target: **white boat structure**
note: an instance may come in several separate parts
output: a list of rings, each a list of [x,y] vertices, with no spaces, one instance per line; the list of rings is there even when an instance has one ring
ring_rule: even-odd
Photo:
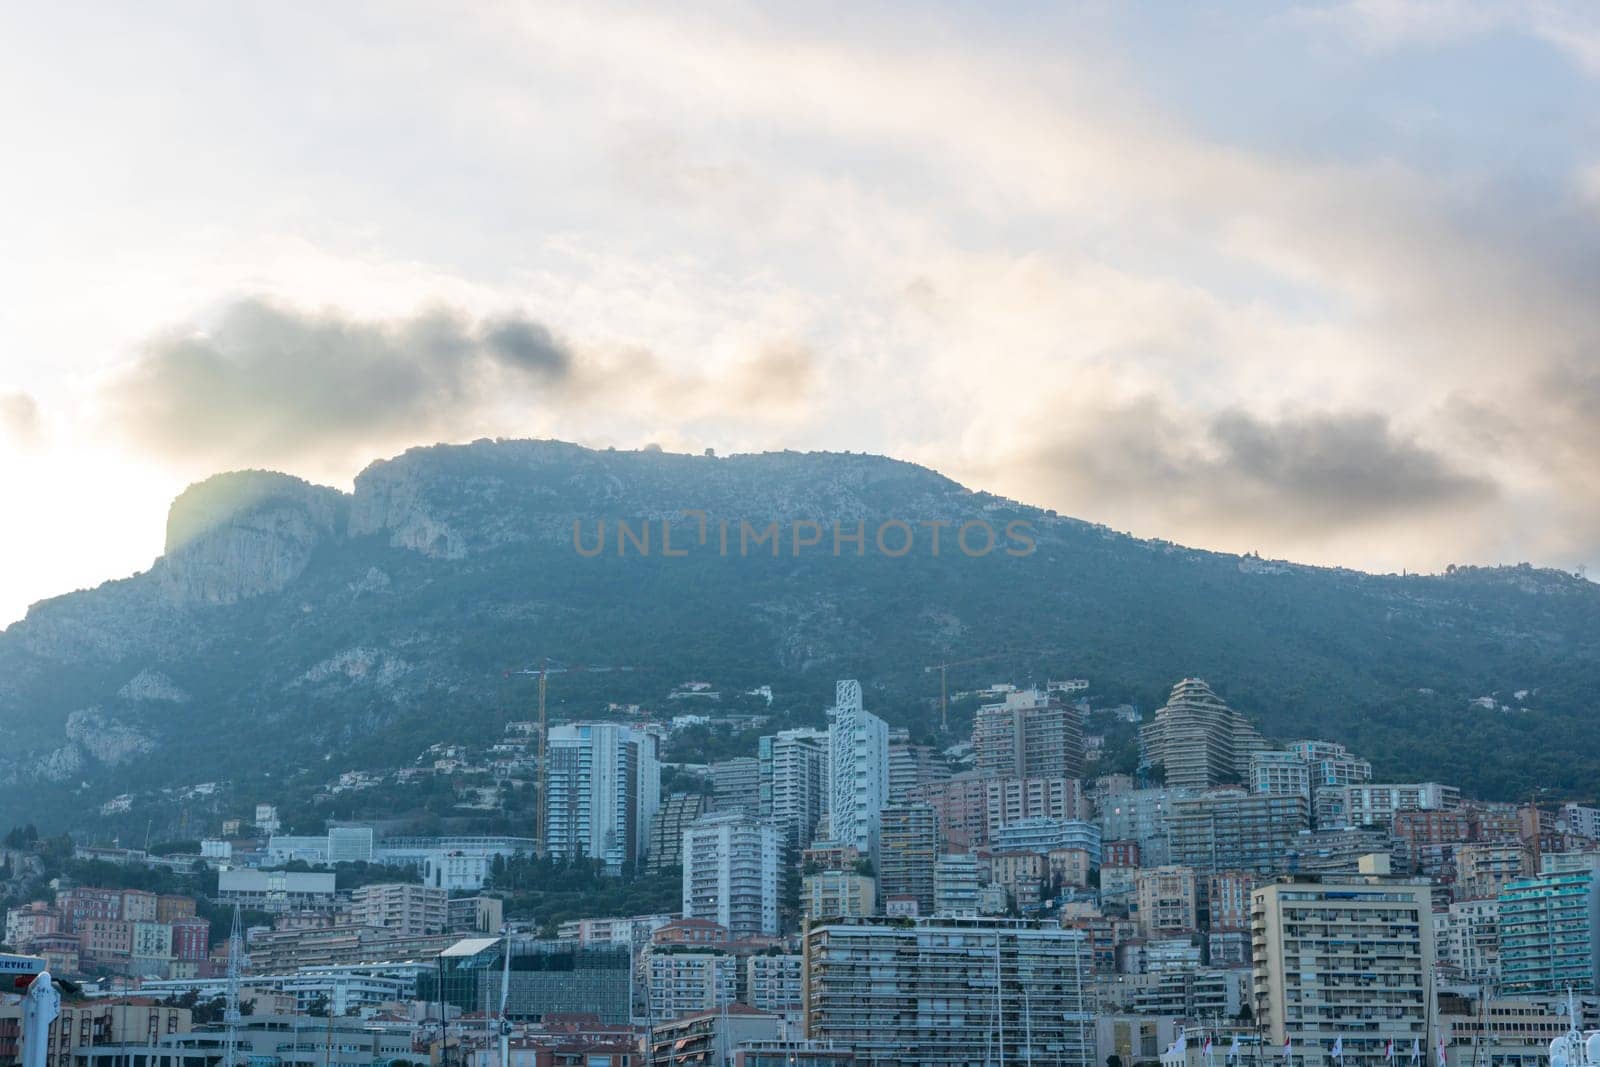
[[[1581,1027],[1581,1022],[1573,995],[1568,991],[1568,1009],[1569,1029],[1567,1033],[1550,1041],[1549,1067],[1600,1067],[1600,1030],[1583,1031]]]

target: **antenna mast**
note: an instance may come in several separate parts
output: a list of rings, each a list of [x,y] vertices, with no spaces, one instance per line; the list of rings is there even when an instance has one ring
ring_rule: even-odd
[[[549,820],[548,811],[549,756],[547,711],[546,702],[548,668],[548,663],[538,671],[538,712],[540,737],[539,774],[536,833],[536,856],[543,860],[548,854],[547,827]]]
[[[511,1025],[507,1016],[507,1008],[509,989],[510,968],[512,945],[509,933],[503,935],[503,951],[504,955],[498,1026],[499,1046],[499,1067],[509,1067],[509,1038],[511,1031]]]
[[[238,1021],[241,1017],[239,1000],[241,980],[242,961],[241,906],[236,902],[232,920],[229,949],[224,1019],[226,1023],[226,1050],[222,1067],[234,1067],[236,1050]]]

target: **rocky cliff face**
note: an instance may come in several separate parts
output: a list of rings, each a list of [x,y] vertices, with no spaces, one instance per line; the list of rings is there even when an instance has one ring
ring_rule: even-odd
[[[285,588],[303,573],[318,545],[340,533],[347,504],[344,494],[278,473],[252,471],[219,475],[187,489],[175,502],[169,514],[166,551],[152,572],[166,600],[180,606],[229,604]]]
[[[467,552],[465,535],[433,512],[426,494],[427,482],[414,465],[405,462],[406,457],[371,465],[358,478],[350,512],[349,533],[354,537],[383,535],[390,545],[418,552],[435,559],[451,560],[463,558]]]

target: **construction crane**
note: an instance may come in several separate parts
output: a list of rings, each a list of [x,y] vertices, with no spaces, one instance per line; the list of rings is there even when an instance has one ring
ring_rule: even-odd
[[[554,666],[552,659],[544,658],[543,666],[507,672],[507,675],[538,676],[538,712],[539,734],[538,777],[535,811],[535,837],[537,858],[544,859],[548,853],[546,800],[548,793],[548,735],[547,698],[548,675],[559,673],[597,673],[632,672],[636,668],[629,666],[574,666],[570,667]]]
[[[1066,650],[1056,649],[1047,650],[1008,650],[959,660],[924,666],[924,674],[937,670],[940,674],[940,710],[941,732],[947,735],[949,731],[948,714],[947,669],[955,667],[968,666],[1014,656],[1037,656],[1058,654]]]
[[[952,667],[957,667],[981,663],[1004,657],[1011,653],[1001,652],[982,656],[930,665],[923,668],[925,674],[937,670],[940,675],[940,712],[941,732],[947,736],[949,731],[948,714],[947,670]]]

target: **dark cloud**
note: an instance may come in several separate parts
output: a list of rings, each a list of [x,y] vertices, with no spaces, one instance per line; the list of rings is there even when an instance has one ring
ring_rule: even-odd
[[[37,403],[29,394],[19,393],[0,394],[0,435],[23,447],[29,447],[36,443],[40,435],[40,418]]]
[[[560,377],[566,376],[573,368],[573,357],[569,348],[555,337],[544,325],[521,317],[500,317],[485,323],[482,336],[489,348],[508,364],[518,366],[528,371]]]
[[[433,309],[408,318],[377,321],[357,320],[335,311],[308,313],[254,298],[230,304],[207,328],[185,327],[156,336],[141,347],[132,366],[114,382],[107,399],[118,429],[158,454],[223,463],[270,462],[362,449],[466,430],[485,406],[512,396],[534,400],[560,385],[574,372],[573,352],[543,325],[516,315],[478,322],[448,309]]]
[[[1218,453],[1210,465],[1210,476],[1234,490],[1223,495],[1236,501],[1245,494],[1295,509],[1304,519],[1320,522],[1362,522],[1478,501],[1493,493],[1493,485],[1482,477],[1457,470],[1440,455],[1396,434],[1385,416],[1377,414],[1319,414],[1303,418],[1268,421],[1243,412],[1230,412],[1212,418],[1206,432]]]
[[[1150,396],[1096,408],[1081,402],[1064,407],[1062,422],[1041,432],[1042,443],[1009,463],[1009,472],[1044,499],[1071,513],[1163,532],[1164,536],[1204,543],[1218,533],[1265,533],[1304,541],[1396,521],[1468,512],[1494,498],[1499,490],[1490,478],[1458,468],[1442,455],[1397,432],[1385,416],[1374,413],[1318,413],[1269,419],[1239,410],[1212,414],[1178,411]]]

